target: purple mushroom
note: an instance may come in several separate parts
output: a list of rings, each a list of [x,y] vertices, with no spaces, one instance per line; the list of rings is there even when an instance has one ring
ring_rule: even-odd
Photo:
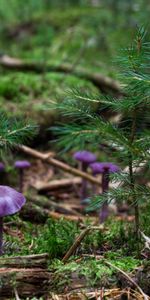
[[[23,195],[12,188],[8,186],[4,186],[0,185],[0,255],[4,254],[3,253],[3,248],[2,250],[3,242],[3,217],[6,216],[13,214],[14,214],[20,210],[23,205],[24,205],[26,200],[25,199]]]
[[[20,176],[19,181],[19,190],[22,194],[23,190],[23,186],[24,176],[24,170],[30,167],[31,166],[30,162],[26,161],[27,160],[24,160],[20,161],[16,161],[14,165],[16,169],[20,170],[19,171],[19,178]]]
[[[92,153],[88,151],[84,150],[83,151],[79,151],[75,153],[73,157],[77,160],[81,162],[81,170],[84,172],[86,172],[89,165],[90,164],[94,162],[95,160],[96,162],[96,156]],[[85,199],[87,196],[87,181],[86,179],[82,179],[81,196],[81,200]]]
[[[101,162],[103,163],[97,162],[90,164],[90,167],[92,170],[93,175],[102,174],[102,193],[104,193],[108,192],[109,186],[109,180],[110,182],[109,174],[112,173],[119,172],[120,170],[120,168],[116,165],[112,163],[106,162]],[[100,223],[103,223],[107,218],[109,214],[108,208],[108,204],[106,201],[102,206],[100,214]]]

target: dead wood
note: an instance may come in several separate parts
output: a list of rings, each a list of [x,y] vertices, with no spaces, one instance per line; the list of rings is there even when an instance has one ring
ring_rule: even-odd
[[[81,178],[77,177],[74,178],[69,178],[71,179],[66,178],[64,179],[54,180],[48,183],[44,184],[40,182],[35,182],[37,183],[32,186],[35,188],[39,191],[47,191],[63,188],[69,187],[75,185],[80,185],[81,183]]]
[[[61,213],[73,215],[82,216],[82,215],[71,207],[72,206],[66,203],[60,204],[55,202],[51,200],[46,198],[42,199],[36,196],[35,197],[31,197],[33,198],[29,201],[31,201],[37,205],[42,208],[51,209],[49,210],[55,211],[59,213]]]
[[[57,220],[62,219],[62,218],[67,220],[72,221],[81,222],[87,219],[86,216],[83,216],[78,213],[73,215],[72,213],[68,215],[65,215],[63,210],[63,213],[59,213],[55,211],[51,211],[47,209],[41,207],[32,203],[28,203],[28,204],[24,206],[20,212],[20,217],[24,220],[32,221],[34,223],[42,224],[46,222],[49,217],[53,218]],[[93,218],[94,220],[96,219],[94,218]]]
[[[0,258],[0,271],[1,269],[2,268],[46,268],[47,266],[48,255],[47,253],[43,253],[41,254],[37,254],[22,256],[16,256],[12,257]]]
[[[77,237],[74,242],[69,249],[65,255],[62,260],[65,264],[70,257],[76,250],[79,246],[84,238],[89,232],[89,231],[94,230],[102,230],[104,229],[103,225],[99,226],[89,226],[83,230],[81,232]]]
[[[90,229],[90,227],[88,227],[82,231],[78,236],[74,242],[65,255],[62,260],[65,264],[70,257],[75,251],[81,243],[85,236],[89,233]]]
[[[14,297],[15,293],[14,288],[16,289],[19,296],[22,297],[30,297],[44,295],[48,289],[50,278],[50,273],[46,270],[39,268],[0,268],[0,283],[1,281],[0,290],[0,299],[8,299]]]
[[[45,161],[56,167],[57,167],[68,173],[79,176],[86,179],[91,182],[100,186],[101,185],[98,179],[97,179],[89,174],[88,174],[70,166],[69,165],[58,160],[53,158],[47,154],[44,154],[38,151],[26,146],[22,145],[21,144],[18,148],[25,153],[32,156],[40,159],[43,161]]]
[[[75,287],[74,289],[67,293],[60,294],[52,293],[51,291],[50,296],[47,300],[67,300],[65,299],[71,300],[75,300],[97,299],[101,300],[105,298],[108,299],[112,300],[115,299],[117,300],[125,298],[125,299],[144,300],[143,296],[139,293],[131,289],[127,288],[123,289],[117,288],[106,289],[102,288],[88,288],[84,286],[79,287]]]
[[[122,274],[124,278],[125,279],[126,279],[128,283],[129,283],[135,288],[136,288],[140,296],[141,293],[141,295],[143,300],[150,300],[150,298],[143,290],[139,285],[137,282],[137,279],[136,281],[129,275],[124,271],[118,267],[113,264],[109,261],[100,255],[96,255],[96,256],[92,254],[88,255],[90,254],[83,254],[82,257],[92,257],[96,259],[97,260],[102,260],[103,263],[108,266],[114,269],[118,272]]]
[[[49,212],[49,216],[57,220],[62,219],[62,218],[69,221],[73,221],[78,222],[80,223],[84,221],[84,223],[87,219],[89,220],[90,218],[91,222],[93,221],[93,225],[94,224],[96,219],[95,217],[91,217],[87,216],[89,217],[84,216],[80,215],[82,216],[68,215],[66,215],[55,212]]]
[[[72,74],[80,78],[86,79],[87,80],[91,82],[103,92],[106,93],[112,92],[118,95],[118,96],[122,95],[121,87],[120,86],[118,82],[114,80],[109,77],[102,75],[98,73],[93,73],[86,70],[82,68],[73,68],[71,64],[51,65],[46,65],[46,66],[42,64],[29,62],[25,62],[20,59],[14,58],[7,55],[4,55],[0,57],[0,66],[7,69],[12,70],[28,72],[34,72],[38,73],[49,72],[55,72],[67,74]]]

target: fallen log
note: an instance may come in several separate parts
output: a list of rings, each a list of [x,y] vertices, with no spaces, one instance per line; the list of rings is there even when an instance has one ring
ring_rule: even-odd
[[[80,78],[85,79],[91,82],[97,87],[104,93],[107,93],[112,92],[118,95],[118,96],[122,95],[122,90],[119,83],[116,81],[107,76],[102,75],[98,73],[96,73],[90,72],[82,68],[73,68],[71,64],[51,65],[46,65],[46,66],[42,64],[30,62],[24,62],[23,60],[11,57],[7,55],[2,55],[0,58],[0,66],[7,69],[12,70],[28,72],[34,72],[38,73],[49,72],[55,72],[67,74],[72,74]]]
[[[47,191],[63,188],[69,187],[75,185],[80,185],[81,183],[81,178],[77,177],[69,179],[68,178],[64,179],[54,180],[48,183],[42,184],[44,183],[38,182],[35,183],[37,184],[31,185],[39,191]]]
[[[39,198],[36,194],[36,196],[29,200],[31,201],[43,209],[44,208],[60,213],[74,215],[79,216],[83,216],[80,213],[73,209],[70,205],[65,203],[61,204],[55,202],[47,198]]]
[[[0,258],[0,271],[1,269],[2,268],[45,268],[47,267],[47,263],[49,255],[47,253],[43,253],[41,254],[37,254],[22,256],[17,256],[2,258]]]
[[[26,221],[27,220],[34,223],[42,224],[46,222],[49,217],[50,217],[57,220],[62,219],[62,218],[66,220],[80,222],[84,221],[88,218],[89,219],[89,217],[84,216],[79,214],[80,213],[73,214],[75,215],[71,214],[65,215],[63,210],[63,213],[59,213],[55,211],[51,211],[47,209],[42,208],[39,206],[32,203],[28,204],[30,205],[25,205],[20,212],[20,214],[19,214],[22,219]],[[92,219],[95,220],[95,218]],[[91,219],[91,216],[90,218]]]
[[[49,272],[46,270],[39,268],[0,268],[0,283],[1,281],[0,290],[0,299],[7,299],[11,298],[12,299],[15,295],[15,291],[18,291],[17,292],[20,297],[31,297],[38,296],[36,297],[43,296],[47,291],[49,286],[49,282],[51,277]]]
[[[94,225],[96,221],[96,217],[82,216],[83,215],[79,216],[71,215],[66,215],[55,212],[49,212],[49,217],[51,217],[57,220],[59,220],[63,218],[64,219],[69,221],[73,221],[78,222],[80,223],[84,221],[85,222],[86,220],[90,220],[92,223],[92,220]]]
[[[18,149],[22,151],[27,154],[40,159],[49,163],[52,165],[57,167],[68,173],[79,176],[86,179],[91,182],[100,186],[101,185],[99,180],[91,175],[77,169],[70,166],[69,165],[58,160],[53,158],[47,154],[44,154],[38,151],[26,146],[22,145],[20,145],[19,147],[18,145]]]

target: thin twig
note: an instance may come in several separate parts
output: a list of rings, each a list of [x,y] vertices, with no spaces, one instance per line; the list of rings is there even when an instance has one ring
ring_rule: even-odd
[[[90,231],[90,227],[88,227],[82,231],[78,236],[74,242],[65,255],[62,260],[62,262],[66,263],[69,258],[75,251],[81,243],[84,238],[88,233]]]
[[[21,300],[18,294],[18,292],[16,288],[14,286],[14,290],[15,298],[17,300]]]
[[[109,262],[104,258],[102,256],[98,255],[95,255],[97,256],[90,254],[92,255],[90,255],[86,254],[82,256],[85,256],[92,257],[99,260],[102,259],[105,264],[115,269],[124,275],[124,277],[134,285],[142,296],[144,297],[144,300],[150,300],[149,296],[145,294],[138,284],[126,273],[123,270]]]
[[[144,300],[148,300],[150,299],[148,295],[146,295],[137,283],[126,273],[121,269],[118,267],[112,264],[105,259],[104,258],[104,263],[109,266],[117,270],[124,275],[125,278],[133,284],[142,295],[144,298]]]
[[[77,169],[72,167],[69,165],[58,160],[53,158],[49,153],[49,155],[45,154],[42,153],[29,147],[22,145],[20,145],[19,147],[19,151],[20,150],[27,154],[40,159],[43,161],[45,161],[59,168],[60,169],[64,170],[65,172],[73,174],[81,177],[87,179],[87,180],[100,186],[101,185],[99,180],[89,174],[86,173]]]
[[[66,262],[69,258],[75,251],[81,243],[84,238],[89,232],[91,230],[99,230],[103,229],[103,226],[89,226],[81,232],[77,237],[74,242],[65,255],[62,260],[65,264]]]

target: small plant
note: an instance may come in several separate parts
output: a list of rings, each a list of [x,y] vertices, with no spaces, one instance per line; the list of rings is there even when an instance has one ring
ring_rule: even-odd
[[[139,208],[139,203],[147,198],[150,193],[149,188],[136,182],[136,174],[135,170],[143,161],[147,162],[150,158],[149,147],[150,149],[150,134],[148,125],[149,121],[150,106],[150,102],[149,98],[150,94],[150,79],[149,70],[150,44],[146,39],[146,33],[142,27],[137,33],[135,38],[131,45],[122,51],[123,54],[118,61],[121,66],[121,79],[123,82],[122,96],[118,98],[102,95],[94,97],[91,95],[82,94],[75,90],[71,92],[65,100],[61,104],[57,103],[55,107],[59,109],[65,115],[73,118],[74,122],[57,127],[52,129],[59,135],[59,145],[69,148],[77,146],[81,148],[81,144],[87,147],[90,143],[95,147],[104,142],[109,148],[113,147],[116,149],[115,156],[121,161],[123,165],[128,167],[128,172],[117,174],[115,176],[122,184],[117,189],[113,188],[112,190],[97,197],[97,202],[94,204],[98,206],[101,203],[110,202],[113,198],[117,201],[127,201],[134,210],[135,222],[135,233],[137,241],[139,240],[140,213]],[[99,111],[108,109],[120,115],[120,122],[116,123],[100,116]],[[95,102],[99,107],[98,113],[92,111],[92,106]]]

